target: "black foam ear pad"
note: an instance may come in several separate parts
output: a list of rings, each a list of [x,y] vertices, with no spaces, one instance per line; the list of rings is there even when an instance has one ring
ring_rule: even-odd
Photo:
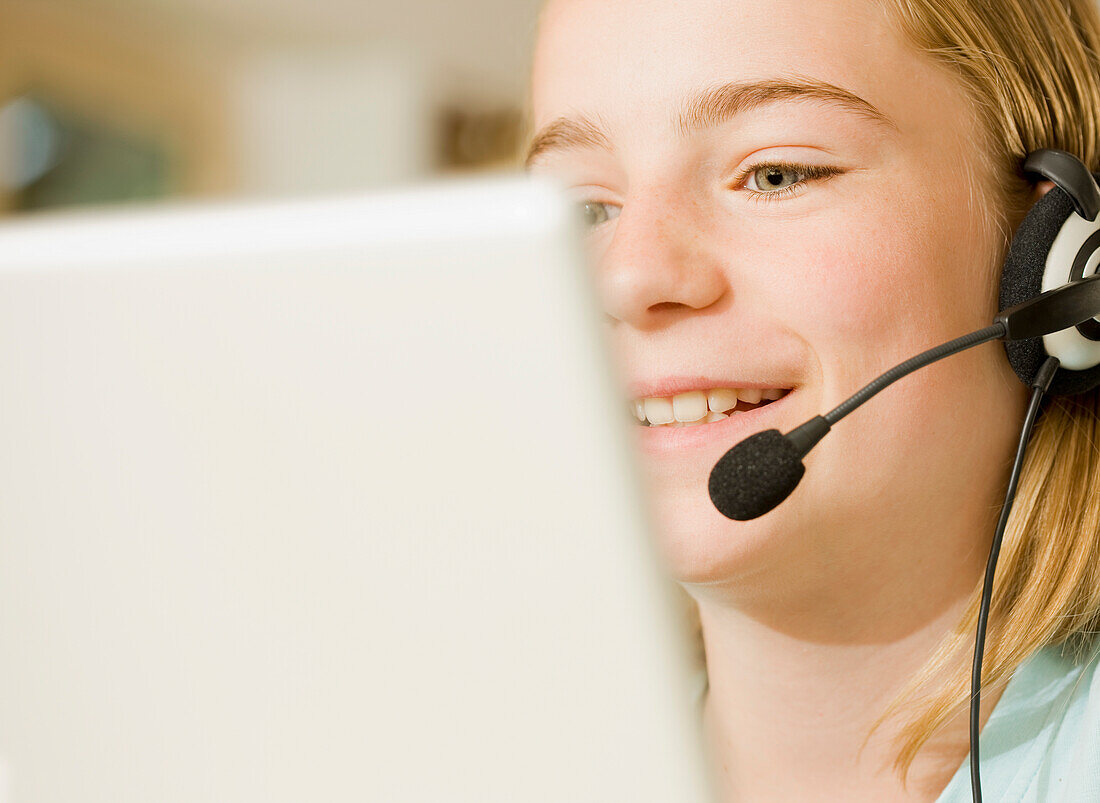
[[[1000,288],[1000,309],[1005,309],[1028,300],[1041,293],[1048,255],[1058,234],[1074,210],[1073,202],[1062,189],[1055,187],[1043,196],[1032,208],[1019,227],[1012,241],[1003,267]],[[1029,387],[1047,356],[1042,337],[1004,343],[1010,364],[1019,378]],[[1100,366],[1081,370],[1058,369],[1048,393],[1058,395],[1071,395],[1087,391],[1100,384]],[[1065,265],[1066,281],[1071,266]]]

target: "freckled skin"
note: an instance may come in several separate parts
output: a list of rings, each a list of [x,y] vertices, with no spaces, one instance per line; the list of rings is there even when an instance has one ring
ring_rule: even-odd
[[[578,109],[607,123],[616,152],[556,153],[534,167],[588,188],[623,212],[589,235],[618,356],[630,377],[674,373],[683,365],[740,377],[744,367],[767,368],[770,354],[798,383],[799,403],[788,410],[787,429],[831,407],[891,365],[930,346],[989,323],[995,311],[995,266],[1004,246],[980,209],[970,209],[969,163],[978,175],[971,107],[954,79],[908,46],[869,2],[686,2],[561,0],[545,10],[535,61],[533,89],[535,127]],[[714,511],[706,496],[706,476],[729,444],[645,464],[666,553],[678,577],[686,581],[729,581],[728,594],[764,594],[772,606],[779,576],[814,597],[853,585],[854,577],[821,572],[821,560],[843,561],[852,553],[882,552],[886,533],[894,560],[932,528],[944,533],[956,558],[985,542],[984,522],[1003,478],[987,467],[1008,457],[1025,397],[996,343],[909,377],[843,422],[812,454],[804,482],[784,506],[757,522],[728,522]],[[867,99],[898,123],[894,133],[848,112],[809,102],[774,104],[683,143],[669,122],[685,92],[724,81],[794,76],[825,80]],[[742,164],[770,156],[846,167],[844,175],[805,183],[802,194],[762,204],[722,184]]]
[[[910,46],[870,0],[555,0],[544,11],[532,72],[533,126],[579,111],[606,127],[612,146],[550,153],[532,169],[562,178],[584,196],[622,209],[588,236],[617,360],[629,379],[705,372],[716,376],[784,378],[796,386],[779,426],[782,432],[826,411],[883,371],[927,348],[988,324],[995,313],[998,271],[1006,245],[986,210],[970,201],[989,194],[972,107],[958,79]],[[772,753],[757,735],[757,766],[797,749],[820,759],[807,763],[805,787],[792,788],[784,799],[810,800],[815,782],[836,797],[842,779],[861,778],[882,794],[894,794],[888,775],[858,772],[847,763],[889,696],[922,662],[979,581],[1026,400],[998,342],[939,363],[901,381],[842,422],[807,458],[807,474],[794,494],[775,511],[755,521],[729,522],[714,510],[707,496],[707,478],[714,463],[733,443],[717,442],[677,454],[640,456],[663,555],[672,571],[698,602],[706,629],[713,692],[717,668],[741,685],[721,692],[740,722],[752,723],[754,710],[765,733],[791,725]],[[671,123],[685,94],[724,82],[806,77],[845,88],[886,113],[894,128],[824,103],[788,100],[739,115],[719,127],[682,139]],[[843,171],[829,179],[805,181],[794,194],[769,200],[754,198],[730,178],[758,162],[830,165]],[[843,705],[840,730],[823,728],[792,743],[800,710],[814,710],[821,699],[868,699],[866,708]],[[861,674],[850,649],[874,644],[874,674]],[[942,766],[929,770],[932,787],[966,755],[950,753]],[[852,780],[851,798],[873,788]]]

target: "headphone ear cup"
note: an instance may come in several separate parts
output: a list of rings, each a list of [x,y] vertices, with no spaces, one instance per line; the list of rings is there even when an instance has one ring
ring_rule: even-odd
[[[1033,298],[1043,292],[1061,286],[1071,280],[1071,271],[1076,261],[1087,260],[1100,246],[1100,237],[1093,237],[1100,229],[1100,217],[1093,223],[1075,213],[1072,198],[1056,186],[1048,192],[1034,205],[1017,230],[1009,249],[1002,271],[999,303],[1002,310]],[[1084,392],[1100,385],[1100,342],[1090,340],[1073,329],[1044,337],[1004,343],[1009,362],[1018,377],[1029,387],[1047,356],[1056,356],[1063,364],[1051,383],[1049,394],[1070,395]],[[1093,262],[1100,259],[1099,252]]]

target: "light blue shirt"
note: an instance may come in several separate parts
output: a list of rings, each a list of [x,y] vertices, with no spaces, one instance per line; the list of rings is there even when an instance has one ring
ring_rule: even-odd
[[[983,801],[1002,803],[1086,803],[1100,800],[1100,674],[1096,671],[1099,655],[1094,651],[1091,659],[1075,664],[1070,657],[1063,657],[1060,645],[1039,650],[1016,670],[980,734],[980,764]],[[969,803],[972,799],[969,754],[935,803]]]
[[[1100,673],[1096,672],[1100,657],[1100,642],[1091,657],[1078,664],[1063,656],[1061,646],[1045,647],[1018,667],[982,730],[980,752],[983,801],[997,803],[1100,803]],[[969,754],[935,803],[972,803]],[[701,711],[707,689],[706,671],[700,672],[695,704]]]

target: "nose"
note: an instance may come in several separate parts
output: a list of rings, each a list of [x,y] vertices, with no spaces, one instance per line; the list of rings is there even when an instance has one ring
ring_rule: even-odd
[[[726,295],[730,288],[721,263],[704,227],[684,219],[692,217],[690,209],[676,208],[673,204],[642,200],[625,204],[617,219],[611,241],[597,260],[599,289],[606,313],[610,318],[642,330],[649,330],[668,324],[671,318],[708,308]]]

